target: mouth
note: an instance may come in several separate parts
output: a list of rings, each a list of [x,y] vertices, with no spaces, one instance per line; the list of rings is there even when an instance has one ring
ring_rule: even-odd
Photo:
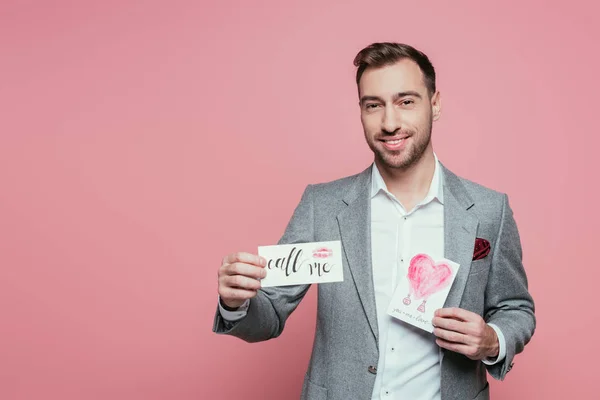
[[[380,141],[385,145],[383,146],[389,150],[398,150],[404,147],[405,143],[409,136],[404,136],[402,137],[392,137],[381,139],[377,139]]]

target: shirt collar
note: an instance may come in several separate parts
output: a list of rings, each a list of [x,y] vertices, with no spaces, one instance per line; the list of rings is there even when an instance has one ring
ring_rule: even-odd
[[[434,153],[435,162],[434,173],[428,193],[421,203],[424,204],[436,199],[443,205],[443,176],[442,176],[440,163],[436,154]],[[375,163],[372,164],[371,199],[381,191],[383,191],[389,195],[393,196],[387,189],[387,187]]]

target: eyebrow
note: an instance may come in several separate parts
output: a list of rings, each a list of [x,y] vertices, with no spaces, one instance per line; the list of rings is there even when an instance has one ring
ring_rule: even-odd
[[[407,91],[403,92],[400,92],[395,94],[392,99],[394,101],[399,100],[397,99],[412,96],[421,99],[422,97],[418,92],[414,91]],[[383,102],[385,101],[381,98],[377,96],[362,96],[360,100],[360,104],[363,104],[368,101],[376,101]]]

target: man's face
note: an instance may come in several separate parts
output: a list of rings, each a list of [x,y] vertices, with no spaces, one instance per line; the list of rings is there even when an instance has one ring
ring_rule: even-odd
[[[438,118],[440,110],[439,91],[430,98],[420,69],[416,63],[409,59],[404,59],[394,64],[378,68],[368,68],[363,74],[359,82],[359,89],[361,113],[361,119],[367,143],[381,166],[389,168],[405,169],[415,164],[422,156],[430,144],[432,121]]]

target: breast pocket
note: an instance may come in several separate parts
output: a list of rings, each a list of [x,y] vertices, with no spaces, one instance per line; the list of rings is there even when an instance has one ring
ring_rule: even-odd
[[[491,257],[489,254],[488,256],[482,259],[473,261],[471,262],[471,266],[470,270],[469,275],[474,275],[489,271],[489,269],[491,265]]]

